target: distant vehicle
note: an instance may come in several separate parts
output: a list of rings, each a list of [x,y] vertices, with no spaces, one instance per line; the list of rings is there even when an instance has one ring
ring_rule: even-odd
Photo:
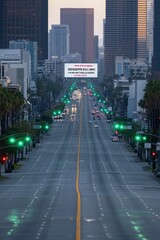
[[[117,136],[113,136],[112,138],[112,142],[118,142],[119,140]]]
[[[91,125],[91,120],[89,122]]]
[[[98,128],[98,125],[96,124],[95,123],[94,128]]]
[[[110,123],[111,121],[111,119],[107,119],[107,123]]]

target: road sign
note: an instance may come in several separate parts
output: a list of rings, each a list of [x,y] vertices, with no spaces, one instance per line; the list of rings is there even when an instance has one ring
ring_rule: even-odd
[[[144,145],[145,149],[151,149],[151,143],[146,142]]]
[[[156,146],[156,150],[159,151],[160,151],[160,142],[157,142]]]
[[[123,127],[125,128],[123,129],[131,130],[132,128],[132,126],[131,125],[127,125]]]
[[[41,129],[41,125],[33,125],[33,129]]]

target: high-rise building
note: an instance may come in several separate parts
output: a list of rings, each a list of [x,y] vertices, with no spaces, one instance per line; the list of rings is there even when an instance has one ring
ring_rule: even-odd
[[[147,0],[138,0],[138,56],[136,57],[146,60],[147,58]]]
[[[94,62],[97,62],[98,64],[99,56],[99,40],[98,35],[95,35],[94,38]]]
[[[138,38],[138,33],[137,29],[138,27],[138,23],[137,0],[106,0],[106,9],[105,32],[105,66],[106,76],[114,75],[115,73],[115,60],[116,56],[122,56],[130,58],[137,58]]]
[[[38,43],[38,60],[45,60],[48,56],[48,0],[1,0],[0,15],[0,30],[1,34],[0,41],[0,48],[8,48],[10,40],[15,40],[22,39],[27,40],[34,41]]]
[[[131,59],[135,59],[139,57],[145,59],[146,59],[147,55],[147,34],[146,19],[147,15],[146,13],[146,9],[147,0],[106,0],[106,17],[104,27],[104,36],[105,58],[105,76],[115,75],[115,60],[116,56],[121,56],[126,57]]]
[[[37,74],[37,62],[38,64],[37,55],[37,42],[30,41],[26,40],[16,40],[18,41],[11,40],[9,43],[9,49],[23,49],[28,51],[30,55],[31,61],[30,60],[31,70],[31,80],[34,81],[36,80]]]
[[[52,25],[51,28],[49,36],[50,39],[49,50],[50,48],[49,55],[50,60],[52,56],[56,56],[60,58],[64,56],[69,54],[69,26],[67,25]]]
[[[160,81],[160,10],[159,12],[160,8],[160,1],[158,0],[154,0],[154,34],[153,55],[152,68],[153,74],[155,79],[159,79]]]
[[[148,60],[148,64],[151,68],[153,53],[153,27],[154,11],[154,0],[147,0],[147,44]]]
[[[94,9],[90,8],[61,8],[60,13],[60,23],[63,24],[69,25],[70,41],[70,53],[77,53],[81,54],[82,63],[83,62],[93,62],[94,54]]]

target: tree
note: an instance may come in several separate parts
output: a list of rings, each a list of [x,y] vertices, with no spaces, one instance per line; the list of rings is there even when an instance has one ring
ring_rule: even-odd
[[[10,116],[11,122],[12,125],[14,122],[14,118],[18,116],[19,115],[18,113],[23,105],[24,104],[24,100],[23,96],[21,92],[14,91],[10,89],[6,88],[4,88],[0,87],[0,136],[2,131],[3,134],[5,130],[8,125],[8,120]]]
[[[150,123],[151,128],[154,134],[157,135],[158,135],[159,126],[160,108],[160,81],[156,80],[149,80],[147,84],[145,90],[144,88],[145,93],[143,99],[140,100],[139,105],[141,107],[144,109],[144,107],[147,111],[148,116]]]

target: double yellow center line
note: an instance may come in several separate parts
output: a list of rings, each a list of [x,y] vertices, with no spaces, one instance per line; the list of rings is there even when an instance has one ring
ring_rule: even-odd
[[[77,200],[77,208],[76,225],[76,240],[80,240],[81,238],[81,194],[79,189],[79,185],[80,169],[80,154],[81,140],[81,136],[82,120],[82,104],[81,104],[80,121],[80,126],[78,142],[78,156],[77,160],[76,177],[76,184]]]

